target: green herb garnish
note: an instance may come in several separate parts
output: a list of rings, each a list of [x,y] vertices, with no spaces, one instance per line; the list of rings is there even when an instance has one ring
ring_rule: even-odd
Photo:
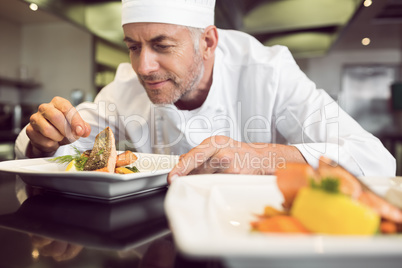
[[[82,171],[84,170],[85,163],[87,162],[88,158],[87,156],[83,156],[79,157],[79,158],[75,160],[75,166],[77,170]]]
[[[318,181],[318,183],[312,179],[310,181],[310,186],[315,189],[319,189],[325,191],[329,193],[339,193],[339,186],[340,184],[339,179],[335,178],[331,178],[330,177],[322,179],[319,183]]]
[[[134,173],[138,173],[140,171],[134,166],[132,167],[125,167],[128,169],[134,172]]]
[[[77,148],[73,146],[75,153],[74,155],[69,155],[61,156],[50,159],[50,161],[59,163],[60,164],[67,164],[74,160],[75,162],[75,166],[77,170],[82,171],[84,168],[85,163],[87,162],[88,158],[87,156],[81,154],[81,153]]]

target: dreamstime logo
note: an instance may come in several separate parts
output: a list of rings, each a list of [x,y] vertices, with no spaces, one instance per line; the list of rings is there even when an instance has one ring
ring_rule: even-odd
[[[125,115],[119,114],[116,105],[104,102],[82,104],[78,112],[93,120],[97,120],[98,130],[110,126],[113,130],[117,140],[128,142],[128,146],[139,148],[147,145],[153,148],[164,149],[179,145],[185,140],[192,147],[199,146],[198,149],[207,149],[211,144],[202,143],[207,137],[222,136],[230,137],[234,140],[228,139],[226,144],[220,141],[215,143],[215,139],[211,139],[213,146],[230,146],[234,149],[240,149],[241,143],[232,141],[241,141],[248,143],[250,147],[257,149],[266,149],[270,154],[259,160],[250,156],[234,157],[232,165],[241,168],[275,166],[281,162],[273,163],[276,158],[268,147],[282,142],[281,137],[286,139],[300,150],[306,158],[313,158],[317,159],[324,154],[329,155],[337,163],[339,156],[339,107],[336,102],[332,102],[322,107],[317,108],[304,118],[299,119],[288,109],[280,116],[267,117],[262,115],[255,115],[245,116],[249,111],[243,111],[240,101],[234,111],[216,115],[211,112],[211,116],[195,114],[186,119],[182,112],[170,106],[151,106],[150,110],[145,112],[141,115]],[[127,132],[135,133],[136,140],[131,140],[125,137]],[[93,144],[93,140],[85,139],[81,141],[89,147]],[[73,109],[68,115],[71,119],[76,113]],[[67,125],[66,134],[72,130]]]
[[[178,156],[162,155],[142,154],[137,160],[135,163],[136,167],[142,172],[150,172],[154,173],[159,170],[171,170],[178,161]]]
[[[302,141],[301,145],[310,156],[318,160],[322,155],[326,155],[332,159],[334,163],[339,163],[339,147],[340,143],[339,126],[339,120],[340,106],[334,101],[324,106],[322,109],[318,109],[309,115],[303,123],[301,132],[302,136]]]
[[[202,152],[197,153],[192,157],[182,158],[178,165],[181,170],[190,170],[194,173],[198,173],[197,169],[202,173],[207,172],[212,173],[221,172],[225,172],[225,170],[230,170],[230,173],[266,174],[272,174],[276,168],[286,168],[286,160],[284,157],[280,157],[274,152],[267,151],[263,156],[257,156],[250,153],[243,153],[234,152],[233,154],[220,157],[214,157],[216,156],[209,157],[206,153]],[[150,166],[157,166],[155,165],[147,165]]]

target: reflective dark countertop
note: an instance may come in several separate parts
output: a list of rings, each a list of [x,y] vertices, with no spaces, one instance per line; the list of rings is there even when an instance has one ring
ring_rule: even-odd
[[[0,172],[0,268],[52,267],[108,267],[112,268],[127,267],[171,268],[176,267],[203,267],[216,268],[225,267],[220,260],[210,259],[195,259],[180,255],[175,248],[173,240],[164,211],[163,204],[167,189],[157,190],[109,202],[70,196],[31,187],[23,183],[18,176]]]
[[[164,210],[164,201],[168,188],[161,189],[112,201],[105,201],[62,194],[28,186],[27,187],[18,176],[0,171],[0,268],[127,268],[251,268],[268,267],[325,268],[351,267],[356,268],[401,267],[402,256],[386,255],[380,257],[367,255],[329,256],[322,254],[312,257],[296,257],[282,256],[266,258],[262,256],[237,256],[203,259],[183,255],[176,248]]]

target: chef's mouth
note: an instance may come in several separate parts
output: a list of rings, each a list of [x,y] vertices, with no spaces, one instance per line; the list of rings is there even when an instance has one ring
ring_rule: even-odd
[[[145,81],[145,83],[150,84],[150,85],[162,83],[168,80],[162,80],[160,81]]]
[[[169,79],[165,80],[157,81],[144,81],[145,86],[151,89],[156,89],[164,85],[169,82]]]

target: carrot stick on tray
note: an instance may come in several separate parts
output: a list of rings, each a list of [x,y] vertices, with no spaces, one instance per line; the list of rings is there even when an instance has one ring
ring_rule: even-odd
[[[133,163],[137,160],[137,156],[132,152],[128,150],[126,150],[126,151],[118,155],[117,156],[116,163],[116,167],[119,167],[126,166]]]
[[[276,216],[262,218],[261,220],[257,221],[251,223],[252,228],[257,231],[263,232],[278,233],[301,233],[306,234],[310,232],[295,218],[291,216],[287,215],[274,215]]]

